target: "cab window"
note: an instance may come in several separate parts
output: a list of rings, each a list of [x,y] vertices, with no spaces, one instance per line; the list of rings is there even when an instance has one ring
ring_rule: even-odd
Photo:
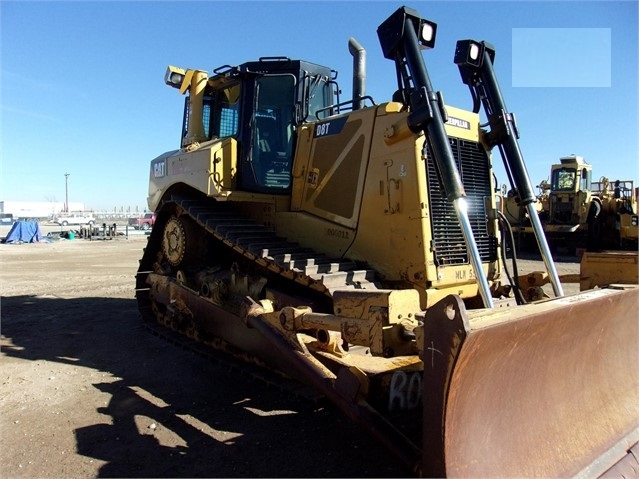
[[[551,185],[553,191],[570,191],[574,190],[575,184],[576,174],[576,170],[573,168],[564,168],[553,171],[552,176],[552,180]]]
[[[212,110],[211,115],[212,131],[209,138],[214,137],[223,138],[237,135],[239,128],[240,85],[239,83],[217,91]]]
[[[218,90],[208,90],[204,96],[202,107],[202,124],[205,135],[207,139],[234,137],[238,135],[239,127],[240,84],[237,83]],[[182,138],[186,138],[188,134],[189,102],[188,96],[185,103]]]
[[[319,111],[332,104],[333,100],[330,86],[326,78],[319,75],[316,76],[311,78],[310,82],[308,102],[309,108],[309,116],[308,120],[313,121],[320,119],[325,118],[330,114],[330,110]]]

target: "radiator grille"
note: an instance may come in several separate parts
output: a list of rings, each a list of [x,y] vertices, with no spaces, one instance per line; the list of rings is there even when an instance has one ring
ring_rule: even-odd
[[[486,215],[485,198],[490,196],[491,183],[488,158],[485,150],[481,144],[456,138],[449,138],[455,160],[467,197],[469,219],[482,262],[494,261],[496,254],[496,239],[489,235]],[[461,228],[453,206],[447,199],[435,165],[429,144],[427,150],[427,171],[428,191],[433,241],[432,248],[436,265],[468,264],[469,260]]]

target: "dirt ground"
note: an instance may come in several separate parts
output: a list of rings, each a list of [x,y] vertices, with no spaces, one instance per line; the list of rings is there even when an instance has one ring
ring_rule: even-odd
[[[290,396],[251,377],[239,375],[153,335],[140,325],[134,295],[134,277],[146,240],[144,235],[132,235],[128,238],[91,241],[81,239],[22,245],[0,244],[1,341],[0,368],[0,476],[4,478],[175,477],[404,477],[410,474],[360,429],[328,405]],[[559,274],[579,272],[579,264],[574,261],[558,264]],[[543,268],[541,262],[524,261],[519,273]]]

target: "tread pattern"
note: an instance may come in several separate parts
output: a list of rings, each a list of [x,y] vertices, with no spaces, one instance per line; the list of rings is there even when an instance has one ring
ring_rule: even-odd
[[[180,212],[188,215],[209,233],[232,249],[260,266],[314,290],[331,294],[333,290],[354,288],[361,289],[378,289],[375,270],[360,269],[354,261],[329,257],[277,236],[273,230],[251,219],[238,215],[232,204],[225,202],[180,199],[174,197],[166,202],[175,204]]]

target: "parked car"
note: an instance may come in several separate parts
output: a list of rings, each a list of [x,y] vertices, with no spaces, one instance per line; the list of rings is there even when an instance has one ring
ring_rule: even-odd
[[[155,222],[156,217],[154,213],[146,213],[143,217],[133,218],[129,218],[128,225],[135,229],[148,230],[152,228]]]
[[[95,220],[93,216],[88,215],[71,214],[73,215],[58,216],[54,218],[53,222],[58,224],[62,226],[75,225],[91,225],[95,224]]]

